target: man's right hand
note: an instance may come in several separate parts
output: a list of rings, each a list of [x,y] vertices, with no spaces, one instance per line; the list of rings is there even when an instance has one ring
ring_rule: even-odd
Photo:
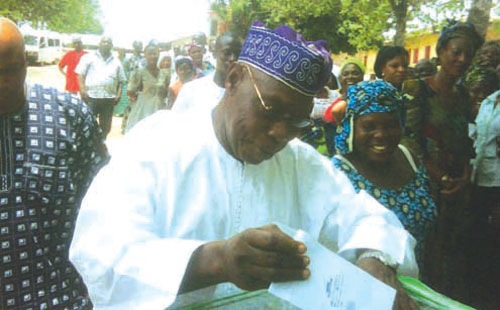
[[[224,273],[224,278],[228,281],[245,290],[254,290],[266,288],[273,282],[281,282],[301,280],[307,279],[310,275],[310,270],[306,268],[310,262],[309,257],[305,256],[306,246],[301,242],[296,241],[292,238],[284,233],[275,225],[270,225],[253,229],[248,229],[238,234],[224,242],[222,253]]]

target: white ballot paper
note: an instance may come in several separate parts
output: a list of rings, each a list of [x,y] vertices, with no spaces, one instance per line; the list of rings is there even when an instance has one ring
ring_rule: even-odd
[[[307,247],[306,255],[310,257],[311,262],[309,268],[312,274],[308,280],[282,283],[272,283],[269,289],[270,293],[287,301],[304,310],[332,309],[339,310],[391,310],[393,305],[396,293],[395,289],[383,283],[320,244],[305,232],[301,230],[295,230],[281,224],[277,224],[280,229],[297,240],[305,243]]]

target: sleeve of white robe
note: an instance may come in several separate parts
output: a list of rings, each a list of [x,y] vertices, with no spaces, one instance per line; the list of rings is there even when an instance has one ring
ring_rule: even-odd
[[[147,162],[134,163],[116,162],[116,158],[110,164],[102,169],[92,184],[82,204],[77,223],[70,251],[70,259],[82,276],[96,310],[121,310],[136,309],[163,310],[174,301],[192,252],[202,243],[197,241],[161,238],[156,231],[157,224],[153,222],[159,190],[155,175],[155,169]]]

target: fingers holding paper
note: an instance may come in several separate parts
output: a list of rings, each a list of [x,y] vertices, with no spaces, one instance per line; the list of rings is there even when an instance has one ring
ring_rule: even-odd
[[[305,254],[306,250],[306,246],[301,242],[296,241],[281,231],[274,224],[254,229],[248,229],[237,235],[225,241],[223,251],[225,275],[228,281],[233,283],[242,289],[251,290],[266,288],[273,282],[278,282],[302,280],[308,279],[310,272],[307,267],[309,264],[309,259]]]

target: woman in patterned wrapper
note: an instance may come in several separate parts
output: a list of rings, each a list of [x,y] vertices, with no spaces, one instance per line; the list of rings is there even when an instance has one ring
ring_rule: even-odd
[[[334,165],[346,174],[357,191],[365,190],[387,208],[395,213],[401,222],[417,241],[416,252],[417,261],[422,268],[423,250],[427,234],[436,218],[436,206],[431,196],[429,180],[424,165],[403,146],[399,144],[402,134],[405,114],[404,103],[405,97],[391,84],[379,80],[359,83],[350,87],[348,91],[346,115],[340,125],[340,129],[336,139],[337,154],[332,159]]]
[[[468,208],[470,176],[470,167],[469,163],[472,153],[472,142],[468,136],[468,123],[470,119],[471,107],[466,89],[458,82],[470,65],[476,51],[481,45],[483,41],[472,24],[451,21],[443,29],[438,40],[436,48],[440,70],[434,75],[421,80],[409,80],[404,82],[403,91],[413,98],[407,104],[405,135],[401,142],[410,149],[424,162],[430,177],[434,200],[438,206],[439,218],[434,236],[428,244],[425,281],[434,289],[452,298],[466,303],[469,299],[468,282],[465,278],[466,268],[465,252],[468,246],[470,219]]]

